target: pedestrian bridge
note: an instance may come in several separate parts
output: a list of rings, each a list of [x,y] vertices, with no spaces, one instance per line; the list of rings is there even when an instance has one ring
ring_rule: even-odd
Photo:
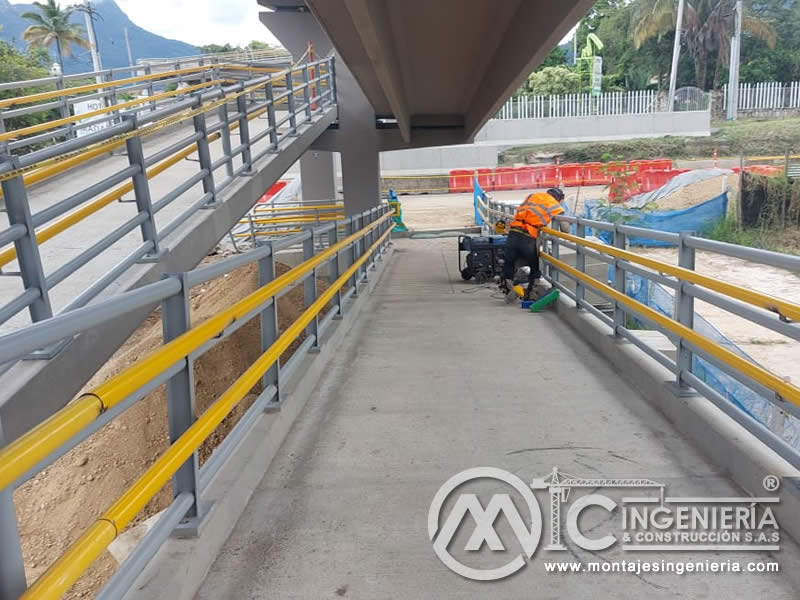
[[[572,232],[543,231],[547,280],[563,294],[552,310],[537,315],[506,304],[492,288],[461,282],[454,238],[391,238],[397,206],[380,202],[370,186],[358,187],[359,147],[345,158],[344,215],[324,223],[313,203],[270,218],[284,230],[261,236],[247,252],[200,263],[290,165],[323,147],[358,146],[360,130],[377,166],[379,125],[409,144],[447,143],[475,134],[533,55],[519,17],[537,24],[534,3],[507,3],[500,10],[511,35],[492,37],[497,59],[513,55],[518,74],[501,73],[486,62],[486,84],[472,95],[424,92],[388,40],[396,15],[382,3],[347,2],[351,23],[329,3],[311,2],[334,42],[351,39],[355,21],[361,41],[343,51],[368,99],[384,116],[353,126],[354,86],[339,91],[341,64],[329,55],[280,68],[255,64],[193,65],[185,73],[157,70],[140,81],[191,75],[191,91],[163,96],[127,113],[116,103],[101,109],[110,125],[79,138],[64,131],[64,141],[0,161],[0,178],[8,222],[0,229],[2,394],[0,409],[0,600],[94,594],[99,598],[402,597],[542,596],[797,597],[798,479],[797,423],[800,394],[792,373],[774,373],[695,328],[695,300],[709,303],[792,341],[800,340],[797,300],[722,281],[695,270],[695,251],[712,252],[799,272],[797,257],[617,224],[565,218]],[[18,502],[19,490],[79,450],[90,462],[93,436],[110,430],[158,389],[164,392],[164,403],[135,428],[157,418],[168,423],[165,447],[101,506],[88,523],[71,523],[53,562],[33,561],[18,526],[36,507]],[[675,548],[645,537],[627,547],[618,522],[625,504],[706,505],[746,506],[739,529],[756,530],[756,538],[692,538]],[[211,357],[223,364],[234,335],[254,327],[257,351],[204,410],[199,409],[196,364]],[[548,564],[607,565],[642,559],[661,565],[709,560],[753,567],[747,574],[709,572],[676,577],[664,572],[548,574]],[[197,293],[216,280],[231,284],[243,266],[257,270],[256,288],[200,319]],[[164,333],[99,383],[92,376],[146,318]],[[674,292],[673,310],[661,312],[629,295],[627,281],[634,275]],[[640,235],[678,246],[678,266],[630,253],[627,242]],[[455,499],[452,477],[480,466],[502,474]],[[556,40],[590,3],[580,1],[548,12]],[[729,394],[720,381],[734,382],[770,411],[765,421]],[[112,546],[120,559],[94,587],[80,587]],[[488,225],[508,216],[508,206],[477,198],[475,209]],[[429,3],[410,2],[398,11],[401,22],[418,9],[449,20],[454,14]],[[462,501],[471,503],[476,528],[449,519]],[[163,489],[166,507],[143,522],[140,516]],[[289,293],[301,300],[297,315],[281,313],[280,300]],[[587,227],[614,232],[611,246],[587,236]],[[39,92],[33,104],[62,97],[63,89]],[[585,503],[602,491],[618,505]],[[705,521],[699,533],[718,534],[721,524]],[[490,583],[492,569],[520,572]],[[487,7],[478,1],[464,3],[476,16]],[[413,55],[420,70],[427,64],[423,53]],[[63,115],[58,128],[80,121]],[[759,573],[771,561],[780,571]],[[0,141],[22,142],[7,131]],[[410,101],[403,88],[423,93]]]

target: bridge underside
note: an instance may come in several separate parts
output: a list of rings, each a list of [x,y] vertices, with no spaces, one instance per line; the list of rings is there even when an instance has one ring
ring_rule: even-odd
[[[467,467],[492,466],[510,471],[526,482],[549,474],[553,467],[579,477],[644,477],[666,484],[668,496],[735,496],[740,493],[727,477],[710,464],[628,385],[554,313],[534,315],[490,297],[491,291],[460,282],[453,239],[395,242],[395,251],[375,289],[367,312],[338,353],[328,374],[304,408],[197,595],[198,599],[268,597],[284,598],[377,597],[436,598],[473,597],[485,591],[498,598],[547,597],[594,597],[641,598],[646,595],[677,597],[795,598],[796,593],[783,574],[750,576],[707,573],[688,576],[602,574],[562,576],[545,574],[544,560],[581,561],[637,559],[617,548],[599,554],[585,551],[567,541],[568,552],[542,552],[550,531],[545,524],[542,544],[530,564],[514,577],[482,585],[451,573],[433,553],[426,526],[431,498],[448,478]],[[646,560],[759,559],[763,557],[732,552],[707,556],[647,552]],[[607,533],[608,512],[586,513],[582,527],[596,538]],[[458,557],[473,527],[463,526],[450,548]],[[782,540],[782,552],[774,558],[788,564],[796,560],[795,548]],[[514,540],[503,519],[497,519],[501,540]],[[628,495],[643,495],[646,490],[617,490]],[[546,496],[539,499],[547,520]],[[493,566],[508,561],[504,555]]]

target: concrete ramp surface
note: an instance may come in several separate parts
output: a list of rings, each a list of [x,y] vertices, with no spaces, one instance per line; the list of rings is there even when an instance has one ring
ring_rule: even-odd
[[[585,551],[562,531],[565,551],[546,550],[550,537],[550,499],[545,491],[536,492],[544,523],[537,551],[519,572],[500,581],[476,582],[452,572],[437,558],[428,535],[428,513],[437,490],[456,473],[474,467],[497,467],[527,482],[550,475],[553,468],[583,478],[645,478],[665,485],[667,497],[738,497],[743,492],[708,462],[554,313],[534,315],[492,297],[491,290],[462,282],[457,269],[456,239],[395,240],[394,252],[373,293],[368,310],[348,338],[294,426],[197,594],[199,600],[226,598],[636,598],[797,598],[797,592],[788,572],[797,561],[797,550],[785,536],[779,552],[728,551],[624,552],[619,543],[604,551]],[[637,573],[547,573],[548,562],[615,563],[625,560],[719,562],[779,561],[782,573]],[[464,521],[449,545],[454,557],[477,568],[500,567],[521,551],[505,515],[494,523],[506,551],[493,551],[484,543],[478,552],[462,552],[475,527]],[[620,515],[595,507],[586,511],[579,524],[586,537],[597,539],[615,531]],[[659,494],[649,489],[600,490],[591,488],[572,490],[568,502],[598,491],[614,498]],[[498,482],[475,487],[484,509],[492,492],[516,493]],[[518,496],[514,501],[525,521],[529,518]],[[569,503],[562,503],[561,523],[566,522]]]

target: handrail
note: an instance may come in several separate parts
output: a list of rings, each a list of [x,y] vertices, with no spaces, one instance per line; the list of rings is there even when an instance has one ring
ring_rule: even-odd
[[[165,344],[105,383],[93,389],[0,451],[0,489],[7,487],[95,421],[114,408],[152,382],[159,382],[164,373],[176,373],[175,366],[196,351],[205,351],[209,342],[237,324],[246,322],[289,285],[314,273],[320,264],[336,259],[343,249],[366,238],[368,246],[362,245],[358,259],[354,255],[348,267],[318,296],[288,328],[263,350],[263,354],[199,417],[190,424],[161,456],[135,481],[111,507],[70,546],[24,594],[21,598],[58,598],[70,587],[158,491],[177,471],[271,367],[296,338],[314,321],[325,307],[336,298],[341,311],[341,290],[383,245],[391,234],[391,213],[384,210],[382,215],[369,221],[367,225],[268,283],[235,304]],[[271,256],[258,249],[251,251],[254,257]],[[231,269],[243,261],[230,259]]]
[[[391,217],[387,214],[355,233],[321,251],[311,259],[302,263],[213,317],[196,326],[181,336],[166,344],[94,389],[82,395],[74,402],[4,448],[0,450],[0,489],[7,486],[68,439],[77,433],[89,422],[105,411],[116,405],[161,372],[186,356],[217,335],[229,325],[241,319],[265,301],[316,268],[337,253]]]
[[[653,259],[647,258],[629,251],[612,247],[548,228],[542,228],[545,233],[595,250],[645,266],[658,272],[672,275],[678,278],[707,288],[777,314],[782,317],[796,321],[800,320],[800,305],[751,290],[708,276],[700,274],[694,271]]]

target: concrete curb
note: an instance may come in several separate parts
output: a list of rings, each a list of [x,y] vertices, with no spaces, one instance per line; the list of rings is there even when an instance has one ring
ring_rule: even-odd
[[[306,355],[291,378],[283,384],[281,391],[283,402],[281,411],[262,414],[256,423],[209,485],[203,496],[204,500],[214,502],[214,506],[202,528],[201,537],[189,538],[172,537],[165,542],[125,596],[125,600],[152,600],[166,598],[173,600],[192,600],[281,446],[286,436],[312,394],[331,359],[369,301],[369,294],[375,287],[392,254],[390,245],[382,261],[376,261],[376,267],[362,293],[346,302],[343,320],[333,321],[322,341],[322,350],[318,353]]]
[[[796,519],[800,511],[800,472],[727,415],[709,400],[702,396],[682,397],[675,396],[666,383],[674,380],[673,374],[653,359],[628,342],[615,339],[607,326],[585,311],[575,309],[575,303],[562,295],[556,305],[559,316],[599,353],[660,412],[691,442],[716,465],[724,470],[735,483],[754,496],[774,495],[763,490],[763,478],[769,474],[781,477],[782,483],[779,493],[781,503],[774,511],[781,527],[796,542],[800,541],[800,522]],[[800,584],[800,573],[789,570],[796,585]]]

